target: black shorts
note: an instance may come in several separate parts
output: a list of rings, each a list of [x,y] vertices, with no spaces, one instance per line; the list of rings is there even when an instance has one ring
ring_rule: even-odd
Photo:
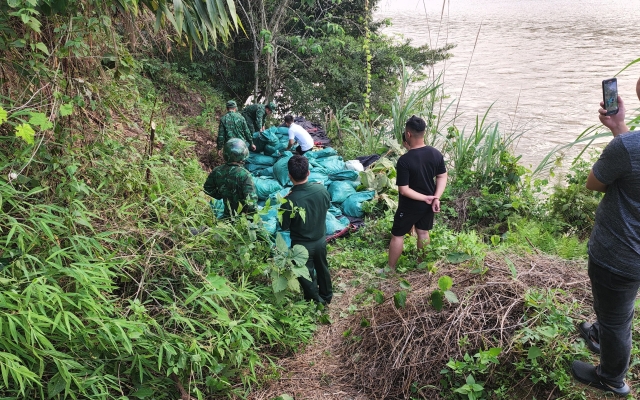
[[[433,228],[434,218],[434,213],[430,207],[427,211],[420,213],[414,213],[399,209],[395,213],[393,225],[391,232],[393,236],[403,236],[411,231],[412,227],[415,225],[416,229],[428,231]]]
[[[310,150],[312,149],[306,150],[308,151],[303,151],[301,147],[302,146],[298,146],[296,149],[296,153],[300,155],[303,155]]]

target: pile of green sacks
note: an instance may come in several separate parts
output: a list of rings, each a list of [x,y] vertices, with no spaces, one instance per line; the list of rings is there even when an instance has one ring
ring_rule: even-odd
[[[273,127],[262,132],[254,133],[255,152],[251,152],[245,166],[252,174],[259,201],[258,206],[264,207],[268,199],[272,199],[269,203],[269,210],[264,210],[260,213],[265,229],[272,234],[280,233],[290,245],[289,232],[282,232],[277,219],[278,197],[285,197],[289,192],[293,182],[289,180],[287,162],[294,154],[285,150],[288,144],[288,127]],[[309,160],[310,175],[309,182],[319,182],[326,186],[331,196],[331,207],[327,213],[326,220],[326,235],[331,236],[347,227],[349,223],[348,217],[363,217],[362,202],[372,200],[375,195],[375,191],[356,191],[360,184],[358,172],[346,169],[344,161],[333,148],[328,147],[321,150],[307,152],[305,155]]]

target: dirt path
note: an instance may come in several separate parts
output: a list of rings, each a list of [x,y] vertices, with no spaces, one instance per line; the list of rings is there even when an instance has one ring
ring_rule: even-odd
[[[340,368],[340,348],[346,331],[353,325],[354,316],[349,314],[349,307],[353,304],[355,296],[364,291],[365,285],[353,285],[353,281],[361,279],[360,274],[352,270],[338,270],[333,277],[335,294],[329,310],[331,324],[320,325],[315,335],[313,342],[302,351],[289,358],[281,359],[278,365],[282,370],[281,378],[277,381],[270,382],[260,391],[252,394],[248,399],[257,400],[270,400],[287,393],[297,400],[307,399],[312,400],[318,399],[329,400],[333,399],[350,400],[363,400],[370,399],[367,395],[360,393],[356,387],[342,382],[344,373]]]

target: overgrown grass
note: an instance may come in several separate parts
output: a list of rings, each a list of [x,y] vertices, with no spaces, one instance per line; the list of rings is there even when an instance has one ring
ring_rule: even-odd
[[[8,138],[0,147],[2,177],[0,181],[0,223],[2,302],[5,312],[0,314],[0,373],[0,393],[3,398],[137,398],[174,399],[184,391],[199,399],[240,395],[261,382],[262,376],[275,374],[271,359],[292,351],[311,339],[317,319],[315,308],[289,295],[283,304],[275,301],[270,283],[262,274],[271,261],[271,246],[266,241],[252,240],[252,233],[260,235],[252,221],[242,217],[230,223],[216,222],[201,188],[206,175],[191,154],[191,145],[179,134],[179,122],[168,115],[157,127],[154,156],[146,155],[147,136],[137,132],[144,123],[135,113],[150,116],[155,103],[159,113],[165,108],[152,91],[141,97],[140,92],[153,90],[148,81],[138,78],[139,87],[131,81],[102,94],[127,111],[121,118],[127,118],[120,131],[107,129],[86,148],[68,148],[66,143],[46,142],[35,153],[23,179],[7,182],[5,172],[16,167],[16,162],[28,162],[32,151],[20,138]],[[188,228],[211,227],[195,237]]]

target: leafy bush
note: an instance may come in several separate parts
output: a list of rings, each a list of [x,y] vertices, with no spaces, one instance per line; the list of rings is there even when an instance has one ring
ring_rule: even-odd
[[[556,185],[553,192],[548,201],[550,218],[561,223],[562,231],[575,234],[582,238],[588,237],[593,227],[595,216],[595,212],[603,194],[586,188],[586,184],[587,178],[591,169],[592,162],[584,159],[576,159],[571,167],[565,178],[566,186]],[[593,160],[594,154],[589,158]]]

